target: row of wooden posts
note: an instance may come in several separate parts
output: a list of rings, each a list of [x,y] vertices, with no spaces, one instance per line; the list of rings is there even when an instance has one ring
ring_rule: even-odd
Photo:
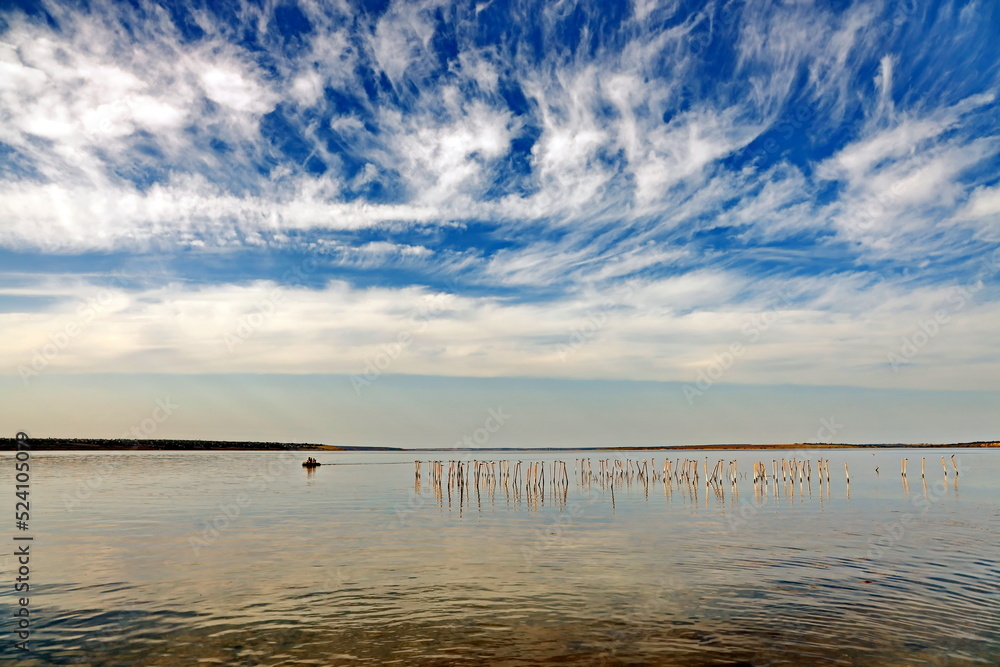
[[[901,461],[901,476],[905,478],[907,477],[907,467],[908,459],[904,457]],[[941,464],[945,478],[948,474],[948,470],[945,457],[941,456]],[[951,455],[950,459],[956,476],[960,474],[955,460],[955,456]],[[921,478],[925,478],[925,458],[921,458]]]
[[[530,505],[544,504],[546,497],[566,503],[570,481],[566,463],[561,461],[544,462],[453,460],[449,461],[415,461],[415,488],[420,489],[423,476],[422,464],[426,462],[428,479],[435,494],[441,503],[447,497],[447,503],[451,505],[453,493],[457,496],[460,508],[465,502],[479,501],[481,490],[491,495],[497,488],[502,488],[509,498],[520,500],[523,489],[523,500]]]
[[[517,489],[524,488],[527,493],[544,492],[547,483],[551,489],[568,487],[570,480],[567,462],[557,460],[550,462],[547,470],[545,462],[497,461],[418,461],[414,462],[416,483],[423,479],[422,466],[426,463],[430,484],[460,490],[482,485],[490,487],[501,486]],[[595,462],[589,458],[574,459],[574,477],[581,484],[597,483],[602,485],[637,480],[641,482],[656,481],[697,484],[699,480],[699,461],[686,459],[664,460],[662,471],[657,470],[654,459],[599,459]],[[770,467],[763,461],[753,463],[752,480],[754,484],[778,483],[779,472],[783,483],[811,481],[813,471],[810,459],[780,459],[772,459]],[[709,472],[707,457],[702,464],[705,486],[717,485],[727,481],[735,487],[741,475],[735,460],[718,460]],[[818,482],[830,484],[830,460],[821,458],[817,462]],[[908,458],[901,459],[901,476],[906,479]],[[846,482],[850,485],[850,471],[846,461],[844,465]],[[945,478],[948,474],[946,459],[942,455],[941,462]],[[956,476],[960,474],[953,454],[950,459]],[[921,457],[921,478],[925,477],[925,459]]]
[[[452,460],[447,462],[441,461],[426,461],[430,484],[458,488],[467,486],[492,485],[510,485],[519,487],[523,484],[526,489],[544,488],[547,483],[551,486],[568,485],[570,481],[566,463],[561,461],[550,462],[547,474],[545,462],[525,462],[523,468],[521,461],[457,461]],[[422,461],[415,461],[415,476],[418,481],[422,480]]]

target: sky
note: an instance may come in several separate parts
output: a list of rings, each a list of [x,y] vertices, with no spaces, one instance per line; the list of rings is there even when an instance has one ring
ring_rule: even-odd
[[[22,2],[0,3],[0,405],[0,429],[40,437],[148,437],[309,441],[344,445],[451,446],[491,425],[482,446],[646,445],[733,442],[954,442],[1000,438],[1000,288],[1000,5],[986,1],[500,2]]]

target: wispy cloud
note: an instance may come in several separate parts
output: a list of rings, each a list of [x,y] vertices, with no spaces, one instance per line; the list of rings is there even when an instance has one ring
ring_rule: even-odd
[[[989,255],[998,241],[998,57],[990,45],[997,12],[986,4],[854,2],[838,8],[811,3],[719,2],[688,10],[679,3],[482,3],[475,6],[423,0],[373,9],[350,3],[239,3],[224,14],[202,6],[93,2],[87,10],[52,1],[0,14],[0,248],[14,256],[81,257],[119,253],[135,257],[188,258],[186,275],[169,275],[158,289],[129,293],[130,306],[109,315],[106,331],[61,357],[67,369],[118,367],[142,358],[150,369],[261,370],[315,368],[351,373],[369,346],[403,326],[393,316],[446,282],[456,307],[396,369],[402,372],[545,374],[682,380],[782,285],[795,280],[801,302],[782,306],[782,320],[809,344],[775,330],[732,374],[733,381],[894,382],[876,375],[885,336],[904,335],[923,306],[976,276],[975,259]],[[282,310],[242,349],[295,339],[294,350],[220,356],[202,331],[224,332],[256,291],[288,289]],[[594,307],[628,277],[644,285],[571,364],[558,363],[549,342],[566,339],[566,322]],[[989,340],[963,335],[988,328],[996,292],[984,289],[963,316],[962,348],[943,344],[920,359],[930,378],[945,378],[969,359],[989,355]],[[270,253],[292,262],[314,256],[321,265],[311,289],[281,284],[277,271],[242,269],[241,260]],[[4,335],[12,364],[47,330],[44,318],[9,312]],[[187,326],[219,304],[206,329]],[[192,257],[212,262],[215,270],[198,272]],[[344,344],[342,353],[329,351],[330,336]],[[37,289],[57,297],[40,276]]]

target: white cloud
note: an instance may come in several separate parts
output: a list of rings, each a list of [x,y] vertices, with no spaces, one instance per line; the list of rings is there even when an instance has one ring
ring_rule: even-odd
[[[821,178],[843,182],[844,192],[827,209],[822,217],[830,219],[843,239],[862,244],[862,249],[878,257],[907,258],[947,253],[949,249],[942,244],[941,231],[954,220],[961,221],[963,215],[953,216],[975,182],[967,182],[965,175],[997,154],[1000,144],[995,138],[972,138],[958,130],[966,115],[991,102],[992,96],[975,95],[952,106],[931,112],[921,117],[898,114],[898,122],[884,127],[885,114],[881,115],[865,134],[816,167]],[[962,237],[954,237],[953,242],[962,243]]]
[[[973,192],[966,205],[956,215],[956,221],[960,224],[971,224],[975,230],[976,237],[994,245],[1000,243],[1000,187],[989,187],[983,186],[978,188]]]
[[[395,157],[406,166],[414,202],[446,210],[450,199],[463,194],[479,194],[479,190],[484,187],[484,165],[506,154],[515,129],[510,113],[492,109],[481,103],[475,102],[464,107],[452,106],[448,115],[438,119],[422,114],[407,117],[397,113],[382,116],[384,123],[394,130]],[[446,89],[443,96],[447,98],[452,97]]]
[[[200,80],[206,97],[237,112],[261,115],[272,110],[278,99],[277,95],[258,82],[245,76],[238,68],[211,66],[201,73]]]
[[[247,285],[185,286],[173,283],[134,291],[116,290],[94,317],[83,322],[75,304],[95,300],[104,288],[81,281],[53,281],[1,293],[62,298],[48,313],[0,313],[5,344],[0,351],[0,364],[10,372],[29,365],[34,354],[72,323],[80,328],[45,367],[48,372],[223,372],[362,373],[366,363],[405,332],[413,339],[386,372],[462,376],[534,376],[653,380],[690,382],[718,355],[740,342],[746,349],[726,375],[727,382],[898,387],[919,385],[943,389],[997,389],[1000,364],[991,353],[999,305],[974,298],[956,310],[949,286],[906,291],[885,284],[868,293],[857,289],[869,279],[860,274],[804,282],[788,302],[781,299],[785,287],[780,281],[754,282],[757,299],[741,303],[736,295],[752,284],[737,274],[705,271],[659,280],[588,289],[556,303],[516,303],[493,297],[465,297],[436,293],[425,288],[357,289],[335,281],[318,290],[285,287],[264,281]],[[887,357],[940,309],[947,309],[949,319],[913,359],[914,365],[894,374]],[[574,331],[587,333],[567,360],[558,347],[570,345]]]
[[[996,239],[1000,199],[990,161],[997,155],[992,92],[970,95],[958,103],[913,98],[904,51],[888,52],[874,27],[884,5],[862,2],[839,14],[811,3],[728,3],[726,21],[707,7],[661,30],[649,30],[641,19],[675,13],[678,3],[637,3],[617,42],[592,49],[553,49],[546,59],[470,45],[476,26],[460,12],[453,27],[466,47],[448,64],[434,51],[434,2],[398,3],[353,34],[349,7],[303,3],[315,29],[297,57],[273,49],[266,69],[205,12],[196,17],[206,37],[185,43],[161,12],[140,23],[134,42],[117,23],[128,6],[99,2],[89,15],[58,7],[62,31],[15,19],[0,48],[0,137],[29,168],[0,182],[0,247],[58,253],[190,248],[211,252],[234,247],[294,244],[295,231],[344,232],[366,228],[495,223],[507,249],[446,251],[427,241],[355,240],[345,233],[312,242],[327,262],[370,270],[405,265],[438,277],[458,272],[477,286],[546,288],[569,296],[545,305],[456,297],[450,311],[398,367],[401,372],[494,373],[682,379],[735,337],[771,279],[733,268],[746,258],[782,259],[778,274],[830,256],[837,267],[872,260],[914,265]],[[248,357],[219,355],[218,337],[266,286],[171,287],[133,295],[129,313],[115,311],[90,342],[64,358],[68,368],[119,368],[148,352],[150,369],[310,369],[353,372],[379,341],[406,325],[398,314],[431,294],[421,290],[363,291],[333,283],[323,291],[285,290],[284,310],[243,347]],[[896,381],[876,374],[888,341],[906,331],[931,293],[896,282],[877,289],[869,275],[798,281],[804,303],[782,309],[782,324],[732,374],[733,379],[833,383],[859,372],[873,385]],[[607,290],[627,276],[668,274],[672,278],[645,280],[571,367],[559,361],[551,343],[569,335],[566,323],[607,302]],[[777,151],[823,145],[834,153],[816,164],[778,152],[736,168],[742,149],[775,130],[778,118],[816,117],[815,136],[786,136]],[[995,313],[985,305],[971,309],[953,335],[969,349],[944,345],[956,367],[990,350],[978,333]],[[702,30],[735,46],[734,75],[709,87],[699,49]],[[50,320],[10,315],[12,348],[22,354]],[[546,40],[572,6],[555,2],[533,17]],[[245,7],[241,26],[267,42],[268,11]],[[531,173],[514,172],[512,146],[531,132],[538,136],[528,155]],[[261,119],[280,105],[289,136],[262,137]],[[827,235],[814,247],[781,248],[780,241],[799,234]],[[160,350],[155,320],[187,345]],[[699,244],[702,231],[730,229],[717,250]],[[519,116],[502,99],[515,87],[527,98]],[[845,145],[826,147],[825,131],[854,132]],[[328,164],[324,175],[302,173],[309,156]],[[380,186],[389,192],[383,202],[351,197]],[[951,378],[946,362],[934,362],[925,377]],[[848,108],[866,115],[862,123],[843,124]],[[208,317],[209,339],[194,327],[198,317]],[[862,370],[840,368],[843,358],[854,359]]]
[[[501,47],[463,49],[443,81],[431,76],[441,66],[433,47],[435,2],[394,3],[359,44],[345,29],[345,9],[304,5],[314,29],[300,58],[276,58],[277,77],[267,74],[204,13],[196,16],[207,37],[185,45],[163,12],[142,24],[140,49],[115,28],[124,7],[101,3],[89,15],[58,7],[63,31],[16,21],[0,51],[0,64],[13,86],[0,84],[0,101],[5,117],[0,139],[22,152],[42,176],[39,183],[5,182],[3,211],[19,221],[0,232],[7,247],[77,249],[146,247],[152,244],[231,245],[271,229],[353,229],[390,221],[449,224],[453,221],[489,220],[515,229],[525,224],[593,234],[610,225],[630,227],[638,244],[685,224],[711,225],[735,220],[748,227],[743,239],[769,239],[830,221],[843,231],[880,188],[904,185],[910,193],[936,192],[935,206],[964,199],[961,155],[938,151],[937,142],[992,98],[974,98],[948,109],[918,113],[894,108],[890,93],[898,74],[898,56],[882,54],[874,89],[877,109],[863,135],[817,167],[819,177],[847,182],[845,198],[819,213],[807,205],[817,186],[802,177],[767,185],[774,171],[730,173],[719,164],[766,131],[788,100],[793,80],[807,68],[819,112],[847,104],[851,74],[859,59],[879,48],[865,30],[878,9],[864,4],[837,15],[806,4],[768,7],[750,2],[737,16],[729,6],[720,20],[707,9],[663,31],[642,30],[638,17],[673,14],[677,7],[639,3],[620,49],[535,62],[500,51]],[[677,102],[697,74],[696,30],[706,27],[718,38],[730,30],[737,40],[739,77],[747,79],[684,107]],[[259,120],[281,100],[291,101],[282,112],[308,145],[303,154],[326,161],[331,171],[315,180],[259,135]],[[328,86],[347,91],[360,109],[341,109],[329,125],[364,163],[357,174],[339,174],[342,157],[328,145],[315,113]],[[533,122],[541,132],[531,154],[533,173],[522,176],[528,190],[495,198],[493,178],[509,176],[508,151]],[[355,74],[363,57],[369,57],[405,105],[373,104]],[[343,187],[362,188],[372,183],[396,187],[394,204],[344,204]],[[529,117],[516,118],[498,98],[499,76],[515,78],[528,98]],[[549,249],[583,264],[604,252],[568,245]],[[153,185],[133,186],[121,173],[148,167],[160,171]],[[549,7],[540,18],[544,30],[555,30],[566,8]],[[266,31],[269,12],[245,8],[247,24]],[[205,147],[210,140],[226,141],[232,151],[220,156]],[[732,215],[717,217],[724,202],[741,199]],[[843,232],[874,247],[886,240]],[[904,198],[896,195],[896,214],[907,214]],[[946,146],[962,151],[962,139],[949,138]],[[610,255],[636,252],[628,243]],[[257,170],[274,156],[266,177]],[[456,32],[472,29],[459,18]]]
[[[985,186],[976,189],[972,194],[967,205],[961,214],[962,217],[988,219],[1000,216],[1000,186],[994,187],[986,187]]]
[[[387,74],[391,81],[401,84],[408,78],[418,80],[422,78],[434,57],[429,45],[434,33],[434,28],[430,12],[444,2],[424,2],[396,2],[381,16],[371,39],[371,46],[375,59],[382,71]]]
[[[143,192],[123,186],[101,189],[50,184],[0,184],[0,216],[9,221],[0,228],[0,245],[16,248],[37,248],[52,252],[77,252],[83,250],[146,249],[163,244],[170,246],[208,243],[214,246],[239,245],[241,234],[262,233],[272,234],[292,229],[358,229],[396,220],[413,221],[434,221],[438,210],[411,205],[371,206],[362,202],[340,203],[312,193],[313,187],[290,188],[285,199],[234,196],[200,179],[182,179],[169,185],[156,185]]]
[[[892,119],[894,115],[893,86],[894,57],[887,55],[881,59],[879,73],[875,78],[875,85],[878,91],[878,105],[875,113],[875,117],[885,119]]]

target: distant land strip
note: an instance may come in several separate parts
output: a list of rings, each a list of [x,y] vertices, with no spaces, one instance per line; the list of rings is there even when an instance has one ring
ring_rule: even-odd
[[[291,450],[314,451],[405,451],[400,448],[386,447],[366,447],[338,446],[308,443],[249,442],[237,441],[179,440],[161,439],[99,439],[77,438],[31,438],[27,441],[31,451],[50,451],[55,450],[86,451],[160,450],[183,451],[269,451]],[[18,441],[14,438],[0,438],[0,451],[14,450]]]
[[[58,438],[33,438],[27,441],[31,451],[144,451],[153,450],[176,451],[277,451],[281,450],[347,452],[456,452],[479,451],[522,452],[555,451],[663,451],[708,450],[784,450],[807,449],[881,449],[904,448],[1000,448],[999,441],[983,441],[960,443],[894,443],[872,444],[830,443],[751,444],[717,444],[701,445],[645,446],[494,448],[419,448],[340,446],[309,443],[292,443],[151,439],[144,440]],[[17,450],[17,440],[13,438],[0,438],[0,452]]]

